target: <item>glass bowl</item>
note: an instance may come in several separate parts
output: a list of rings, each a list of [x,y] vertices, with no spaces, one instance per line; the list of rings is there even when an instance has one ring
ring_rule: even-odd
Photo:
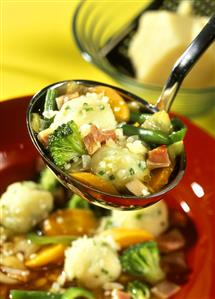
[[[124,86],[128,90],[154,104],[160,94],[163,86],[150,85],[139,82],[125,73],[124,68],[123,61],[114,66],[108,59],[101,54],[101,50],[105,44],[126,26],[129,22],[135,18],[146,5],[150,1],[117,1],[113,2],[105,1],[96,1],[84,0],[86,1],[81,1],[74,14],[72,24],[72,30],[77,45],[84,59],[92,63],[106,73],[113,79]],[[173,105],[172,110],[190,117],[196,116],[209,110],[215,103],[215,87],[194,89],[186,89],[182,87],[179,92]],[[176,5],[177,1],[172,1],[164,0],[168,3],[170,2]]]
[[[167,192],[176,187],[183,176],[186,166],[186,157],[183,151],[178,158],[174,170],[167,185],[166,185],[159,191],[144,197],[131,195],[115,195],[106,193],[101,191],[81,182],[68,174],[54,164],[50,158],[48,153],[44,146],[39,141],[35,132],[31,126],[32,120],[32,113],[39,113],[41,116],[44,108],[45,97],[48,89],[52,87],[52,89],[59,89],[63,90],[67,84],[73,82],[89,87],[100,85],[106,86],[116,90],[126,101],[133,100],[137,101],[143,105],[145,109],[152,113],[155,111],[147,102],[125,90],[113,86],[98,82],[85,80],[68,80],[55,83],[46,87],[33,96],[30,102],[27,113],[27,126],[32,142],[47,165],[51,169],[58,179],[63,185],[91,203],[98,205],[102,207],[111,209],[115,208],[123,210],[130,210],[139,209],[153,204],[163,198]]]

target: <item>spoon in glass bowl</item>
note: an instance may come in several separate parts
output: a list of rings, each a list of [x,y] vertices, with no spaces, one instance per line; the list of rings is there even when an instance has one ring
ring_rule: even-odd
[[[99,189],[85,181],[77,179],[77,177],[72,176],[54,163],[50,157],[49,153],[45,146],[38,139],[38,133],[33,124],[32,120],[35,115],[39,115],[43,119],[43,114],[46,96],[48,91],[62,91],[66,89],[68,85],[73,82],[77,85],[89,88],[94,88],[98,85],[115,90],[125,102],[137,103],[140,107],[140,111],[145,113],[152,114],[161,110],[169,110],[182,81],[188,72],[201,55],[212,42],[215,35],[215,18],[212,18],[185,52],[179,59],[174,68],[155,106],[152,105],[135,95],[129,92],[119,88],[98,82],[85,80],[69,80],[56,83],[46,87],[37,93],[31,100],[27,113],[27,125],[30,136],[35,146],[47,165],[55,174],[62,184],[83,198],[94,204],[110,209],[117,208],[123,210],[139,209],[155,203],[162,198],[169,191],[175,187],[183,176],[186,165],[186,162],[184,150],[182,150],[175,161],[174,169],[169,179],[168,183],[157,192],[152,193],[145,196],[137,196],[129,194],[122,194],[111,192],[107,192],[102,183]]]
[[[166,83],[156,104],[157,108],[160,110],[164,110],[169,111],[169,110],[176,95],[184,79],[189,72],[207,48],[211,45],[215,38],[215,14],[203,28],[201,31],[185,51],[179,58],[176,62],[168,79]]]

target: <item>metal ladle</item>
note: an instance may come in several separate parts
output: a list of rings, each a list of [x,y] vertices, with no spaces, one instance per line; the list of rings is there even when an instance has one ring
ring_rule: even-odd
[[[31,99],[27,113],[27,125],[29,133],[33,143],[47,165],[55,174],[62,184],[85,199],[94,204],[110,209],[117,208],[123,210],[130,210],[139,209],[155,203],[162,198],[163,198],[166,193],[175,187],[183,176],[186,165],[185,153],[181,154],[170,180],[167,185],[157,192],[144,197],[139,197],[132,195],[115,195],[106,193],[83,183],[72,177],[61,169],[56,166],[49,157],[48,152],[38,140],[37,135],[34,131],[31,125],[32,113],[37,113],[42,114],[44,108],[45,96],[48,89],[53,88],[58,88],[71,82],[68,79],[67,81],[59,82],[46,87],[40,91]],[[147,113],[154,113],[161,109],[169,111],[172,103],[183,80],[192,67],[203,53],[213,41],[215,37],[215,17],[214,15],[184,53],[177,61],[157,102],[156,105],[152,105],[135,95],[129,92],[119,88],[98,82],[85,80],[70,80],[80,84],[91,87],[97,85],[101,85],[110,87],[118,92],[124,99],[128,101],[130,100],[139,102]]]

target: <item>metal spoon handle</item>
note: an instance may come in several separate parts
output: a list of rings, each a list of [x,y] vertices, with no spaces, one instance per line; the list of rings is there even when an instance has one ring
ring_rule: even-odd
[[[192,42],[189,46],[176,62],[168,79],[166,83],[156,104],[157,108],[161,110],[169,111],[175,97],[181,84],[186,76],[197,61],[200,57],[215,39],[215,15],[210,18],[209,22],[205,26],[198,35]]]

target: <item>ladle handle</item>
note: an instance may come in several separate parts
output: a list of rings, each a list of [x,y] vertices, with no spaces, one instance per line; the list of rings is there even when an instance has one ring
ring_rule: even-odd
[[[205,51],[215,39],[215,15],[210,18],[209,22],[205,26],[198,35],[192,42],[189,46],[176,62],[168,79],[166,83],[156,104],[157,108],[161,110],[169,111],[171,106],[180,86],[184,79],[196,62]]]

